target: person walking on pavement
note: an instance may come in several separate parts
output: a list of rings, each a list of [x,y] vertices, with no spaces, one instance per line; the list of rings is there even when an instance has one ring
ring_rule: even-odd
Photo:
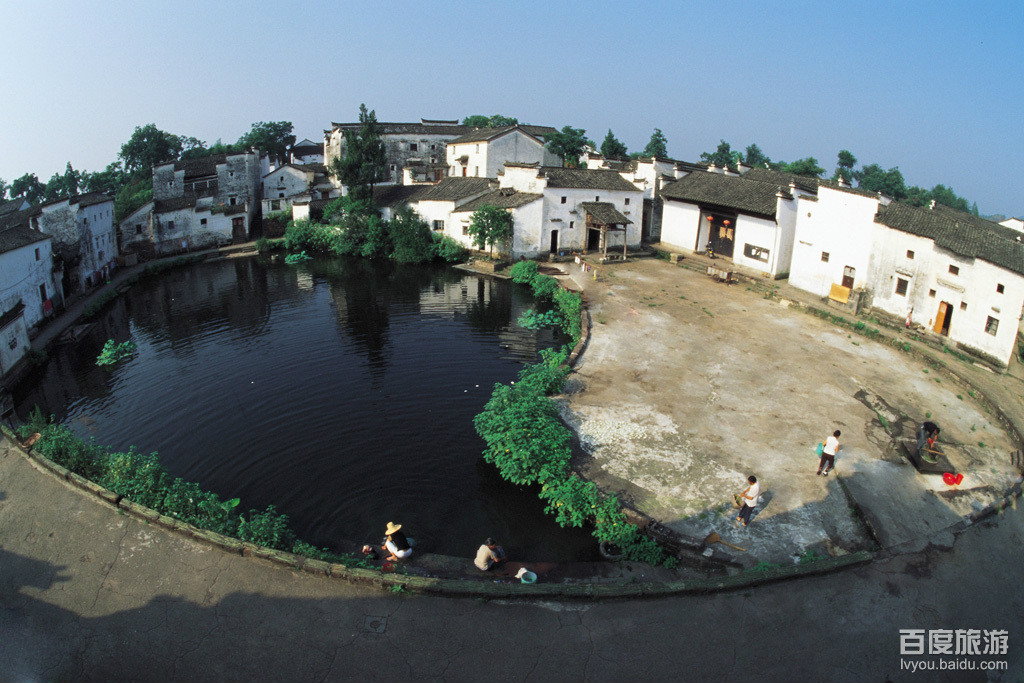
[[[828,476],[829,471],[834,468],[836,455],[839,448],[839,443],[838,439],[841,434],[841,430],[835,430],[832,435],[826,439],[821,457],[817,475]]]
[[[748,526],[751,513],[758,502],[760,487],[755,476],[752,475],[747,478],[748,486],[744,491],[739,494],[738,500],[741,504],[739,514],[736,520],[742,523],[744,527]]]

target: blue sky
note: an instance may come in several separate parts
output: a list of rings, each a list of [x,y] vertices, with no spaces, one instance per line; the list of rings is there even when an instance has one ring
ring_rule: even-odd
[[[529,123],[583,128],[599,143],[609,128],[632,150],[642,149],[656,126],[666,134],[672,157],[693,161],[725,139],[738,149],[754,142],[774,160],[813,156],[831,172],[839,149],[850,149],[860,162],[899,167],[908,183],[928,187],[943,182],[987,212],[1024,216],[1024,63],[1020,52],[1024,5],[1018,2],[629,2],[391,2],[383,3],[142,2],[8,3],[0,57],[6,80],[0,116],[0,176],[8,181],[31,170],[44,181],[70,161],[76,169],[102,170],[137,126],[152,122],[164,130],[205,140],[235,141],[255,121],[290,120],[298,136],[319,141],[331,122],[355,120],[361,101],[376,111],[379,121],[402,121],[501,113]]]

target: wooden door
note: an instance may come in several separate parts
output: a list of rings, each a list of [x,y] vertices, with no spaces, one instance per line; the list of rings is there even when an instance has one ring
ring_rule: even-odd
[[[950,304],[946,302],[941,302],[939,306],[934,325],[933,331],[940,334],[945,334],[948,330],[947,318],[949,315],[951,308]]]
[[[237,217],[232,219],[232,229],[233,239],[237,242],[245,241],[247,237],[245,227],[245,217]]]
[[[842,286],[846,287],[852,290],[854,285],[855,273],[855,268],[848,266],[846,266],[843,273]]]

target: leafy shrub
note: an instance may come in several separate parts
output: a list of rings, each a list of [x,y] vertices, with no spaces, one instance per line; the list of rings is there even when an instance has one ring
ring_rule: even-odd
[[[108,365],[113,365],[128,359],[136,350],[136,344],[129,340],[119,344],[112,339],[108,339],[96,360],[96,364],[101,366]]]
[[[561,326],[562,320],[562,316],[558,311],[554,310],[538,313],[533,310],[528,310],[521,315],[517,321],[518,325],[527,329],[534,330],[546,327],[550,327]]]
[[[270,505],[263,511],[250,510],[248,518],[240,520],[237,535],[239,539],[272,548],[284,550],[288,550],[292,548],[297,540],[288,525],[288,518],[286,514],[278,513],[274,505]]]
[[[583,304],[581,294],[562,288],[557,288],[552,295],[553,301],[563,317],[563,331],[573,340],[573,344],[579,341],[581,334],[581,318],[583,311]]]
[[[284,248],[286,244],[285,238],[269,239],[265,237],[262,237],[257,239],[255,244],[258,251],[262,253]]]
[[[531,286],[533,290],[534,294],[537,298],[551,298],[555,292],[559,287],[557,280],[549,276],[538,274],[531,282]]]
[[[468,258],[469,250],[452,238],[446,235],[442,235],[438,233],[434,233],[433,250],[436,258],[449,263],[457,263],[465,261]]]
[[[535,261],[523,260],[515,263],[510,269],[509,273],[513,282],[521,284],[530,284],[534,278],[538,273],[538,265]]]
[[[586,482],[574,474],[567,478],[551,481],[544,484],[540,493],[540,498],[546,502],[545,511],[555,516],[555,520],[561,527],[582,527],[593,515],[598,502],[599,492],[594,482]]]
[[[529,391],[541,395],[550,395],[560,392],[570,369],[565,365],[568,352],[564,348],[558,351],[551,349],[545,349],[540,352],[541,361],[535,364],[527,366],[520,371],[518,386],[520,391]]]
[[[430,226],[408,207],[398,210],[388,225],[389,234],[393,249],[390,255],[392,259],[399,263],[422,263],[432,260],[436,253],[433,236]]]
[[[312,256],[307,255],[305,251],[300,251],[300,252],[287,255],[285,258],[285,263],[289,265],[296,265],[301,263],[312,259]]]

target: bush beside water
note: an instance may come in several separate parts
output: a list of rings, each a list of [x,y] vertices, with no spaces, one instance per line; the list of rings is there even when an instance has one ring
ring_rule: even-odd
[[[506,480],[519,485],[539,485],[546,511],[563,527],[579,527],[592,524],[594,538],[617,545],[628,559],[674,567],[679,560],[668,556],[654,540],[643,536],[635,525],[628,523],[618,497],[601,493],[594,483],[584,481],[570,471],[571,436],[549,396],[561,391],[569,370],[565,363],[570,351],[569,346],[558,350],[543,350],[539,362],[521,370],[518,382],[495,385],[491,398],[474,421],[477,432],[487,445],[482,458],[494,465]],[[515,264],[509,272],[514,282],[531,286],[537,296],[552,299],[564,330],[575,345],[581,338],[580,320],[583,303],[580,295],[560,287],[555,279],[538,273],[536,262],[522,261]]]

